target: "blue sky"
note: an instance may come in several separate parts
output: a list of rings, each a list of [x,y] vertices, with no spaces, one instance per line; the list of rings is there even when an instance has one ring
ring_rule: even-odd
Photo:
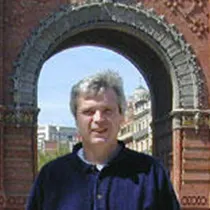
[[[39,124],[50,124],[64,126],[75,126],[74,120],[70,112],[69,105],[69,95],[72,85],[85,76],[91,75],[99,71],[106,69],[112,69],[116,71],[120,74],[124,81],[124,87],[126,95],[127,96],[131,95],[134,89],[141,84],[146,87],[145,82],[141,75],[132,63],[124,57],[117,53],[108,49],[104,48],[88,46],[84,46],[80,47],[72,48],[61,52],[53,56],[45,62],[41,70],[41,71],[38,83],[38,106],[40,109],[38,120]]]

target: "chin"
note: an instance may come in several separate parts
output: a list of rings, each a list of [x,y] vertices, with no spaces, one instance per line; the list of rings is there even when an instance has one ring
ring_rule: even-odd
[[[109,139],[107,138],[103,138],[97,137],[99,138],[93,138],[91,142],[96,144],[99,143],[105,143],[109,142]]]

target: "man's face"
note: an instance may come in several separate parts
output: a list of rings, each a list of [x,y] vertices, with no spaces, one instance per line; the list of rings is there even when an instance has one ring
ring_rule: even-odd
[[[111,143],[116,140],[118,132],[120,128],[120,125],[123,120],[123,115],[119,111],[119,107],[117,102],[117,98],[115,92],[111,89],[107,89],[101,93],[93,96],[82,94],[77,99],[77,105],[76,120],[78,128],[84,144],[98,144]]]

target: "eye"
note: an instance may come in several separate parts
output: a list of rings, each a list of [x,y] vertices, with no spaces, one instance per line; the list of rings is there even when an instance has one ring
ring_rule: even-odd
[[[112,114],[113,112],[113,110],[109,108],[108,108],[104,110],[104,113],[108,115]]]
[[[86,110],[83,110],[82,114],[89,116],[93,115],[94,113],[94,111],[90,109]]]

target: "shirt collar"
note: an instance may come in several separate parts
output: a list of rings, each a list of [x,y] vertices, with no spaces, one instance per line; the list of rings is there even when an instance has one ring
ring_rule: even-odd
[[[124,146],[120,143],[119,143],[117,148],[114,152],[107,160],[104,164],[96,164],[95,166],[99,172],[100,171],[104,168],[104,167],[108,165],[108,163],[117,157],[119,153],[123,147]],[[90,166],[91,166],[95,165],[89,161],[85,158],[84,151],[85,150],[81,147],[76,149],[79,149],[76,152],[77,155],[80,159],[81,160],[85,163]]]

